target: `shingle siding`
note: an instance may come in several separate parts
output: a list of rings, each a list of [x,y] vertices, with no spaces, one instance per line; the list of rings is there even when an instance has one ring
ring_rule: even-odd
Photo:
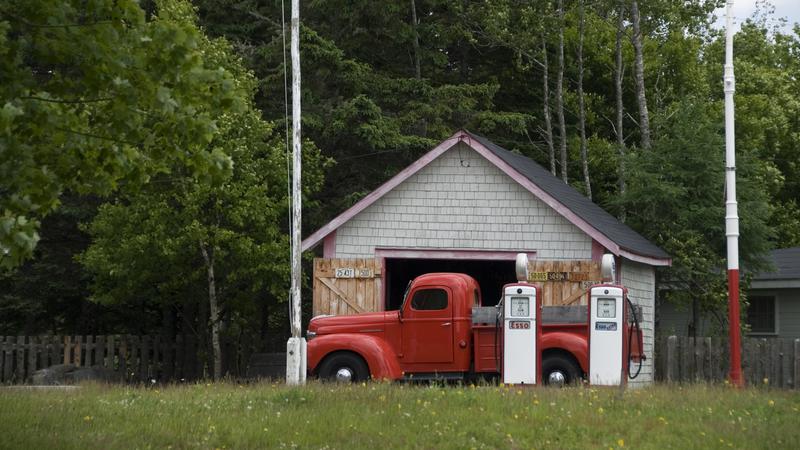
[[[780,337],[795,338],[800,338],[800,289],[783,289],[781,290],[775,290],[776,294],[778,321],[778,331]]]
[[[640,317],[640,325],[643,331],[644,350],[647,357],[643,365],[640,375],[635,380],[629,380],[629,384],[633,386],[649,384],[653,381],[654,341],[654,329],[653,325],[654,315],[655,281],[654,269],[650,266],[626,260],[621,263],[621,283],[628,288],[629,299],[636,305],[641,307],[643,317]],[[638,363],[634,368],[638,367]]]
[[[336,258],[362,258],[374,256],[375,247],[486,249],[499,250],[535,250],[540,259],[591,259],[592,239],[569,221],[538,199],[499,169],[463,143],[459,143],[344,224],[336,232]]]
[[[777,332],[774,336],[782,338],[800,338],[800,289],[753,289],[748,292],[748,296],[774,296],[776,301]],[[691,320],[690,305],[677,306],[665,301],[659,302],[658,321],[659,336],[667,336],[671,335],[688,336],[688,327]],[[698,336],[717,336],[728,337],[727,323],[719,323],[712,314],[708,313],[699,318],[700,326],[698,330]],[[727,318],[727,305],[725,304],[718,309],[716,316]],[[759,337],[772,336],[773,334],[756,334],[752,337]]]

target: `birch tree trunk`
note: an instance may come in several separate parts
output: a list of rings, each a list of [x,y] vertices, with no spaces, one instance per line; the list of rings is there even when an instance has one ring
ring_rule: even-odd
[[[562,180],[566,183],[568,182],[567,163],[567,152],[566,131],[564,113],[563,82],[564,74],[564,17],[563,0],[558,0],[559,31],[558,62],[558,71],[556,88],[557,108],[557,114],[559,123],[560,139],[560,153],[561,175]]]
[[[549,75],[549,68],[547,47],[544,33],[542,33],[542,53],[543,75],[543,113],[545,124],[545,137],[548,147],[548,151],[550,162],[550,171],[555,177],[556,173],[556,162],[552,127],[550,106]]]
[[[209,321],[211,325],[212,338],[211,336],[213,357],[213,380],[220,380],[222,373],[222,353],[220,341],[221,322],[220,317],[220,310],[217,299],[217,294],[215,282],[214,263],[214,258],[213,251],[209,253],[205,243],[201,241],[200,246],[201,252],[206,265],[209,303]]]
[[[417,15],[415,0],[410,0],[411,14],[411,24],[413,35],[413,39],[412,43],[413,49],[414,75],[416,80],[421,80],[421,56],[418,27],[419,23]],[[427,136],[427,121],[425,118],[421,118],[418,122],[417,127],[417,131],[420,136]]]
[[[646,99],[644,73],[643,50],[643,39],[640,24],[640,14],[637,0],[633,0],[631,4],[631,11],[633,31],[632,41],[634,49],[635,60],[634,69],[634,76],[639,113],[639,122],[641,137],[641,144],[643,149],[648,150],[651,148],[651,141],[649,121],[649,116]]]
[[[415,76],[417,80],[421,79],[420,50],[418,28],[418,22],[416,9],[415,0],[410,0],[411,12],[411,23],[413,34],[413,52]]]
[[[625,4],[624,0],[618,0],[618,7],[617,27],[615,47],[616,57],[615,82],[616,106],[616,124],[615,129],[619,155],[619,165],[618,169],[619,183],[619,191],[620,195],[624,195],[626,190],[625,155],[625,149],[623,129],[624,110],[622,85],[623,79],[623,65],[622,42],[624,31],[624,16]],[[620,221],[625,222],[626,218],[625,206],[622,206],[620,212]]]
[[[578,65],[578,90],[579,112],[580,153],[584,180],[587,197],[591,200],[592,194],[588,163],[588,152],[585,125],[586,116],[585,115],[585,106],[583,86],[583,77],[584,73],[583,58],[584,24],[584,2],[581,0],[579,6],[579,37],[577,53]]]

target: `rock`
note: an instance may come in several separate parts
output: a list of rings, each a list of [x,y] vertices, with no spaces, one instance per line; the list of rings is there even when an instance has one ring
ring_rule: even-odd
[[[90,367],[81,367],[65,374],[65,381],[69,384],[78,383],[88,381],[102,382],[109,383],[122,381],[120,376],[112,370],[101,366],[92,366]]]
[[[112,370],[101,366],[81,367],[77,367],[71,364],[59,364],[43,369],[38,370],[31,375],[30,380],[31,384],[36,385],[56,385],[73,384],[88,381],[109,382],[122,382],[122,377]]]
[[[38,385],[59,385],[64,384],[65,378],[65,374],[76,369],[76,366],[69,364],[59,364],[35,371],[31,376],[30,379],[31,384]]]

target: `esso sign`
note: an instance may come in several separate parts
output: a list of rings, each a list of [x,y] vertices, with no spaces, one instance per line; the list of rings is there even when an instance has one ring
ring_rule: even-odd
[[[526,330],[531,329],[531,323],[528,321],[509,321],[509,325],[508,328],[513,330],[520,329],[524,329]]]

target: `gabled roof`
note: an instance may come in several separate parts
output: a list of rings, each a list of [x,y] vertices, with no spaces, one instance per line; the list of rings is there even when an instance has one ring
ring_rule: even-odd
[[[579,192],[562,181],[531,159],[501,148],[484,137],[462,130],[440,144],[435,148],[303,241],[302,246],[303,251],[310,249],[316,245],[329,234],[434,160],[459,142],[463,142],[484,157],[546,204],[555,210],[614,254],[631,260],[659,266],[670,265],[671,260],[668,254],[585,197]]]
[[[795,247],[791,248],[778,249],[770,251],[770,260],[776,269],[769,272],[764,272],[754,275],[752,283],[752,287],[757,288],[780,287],[800,287],[800,247]]]

